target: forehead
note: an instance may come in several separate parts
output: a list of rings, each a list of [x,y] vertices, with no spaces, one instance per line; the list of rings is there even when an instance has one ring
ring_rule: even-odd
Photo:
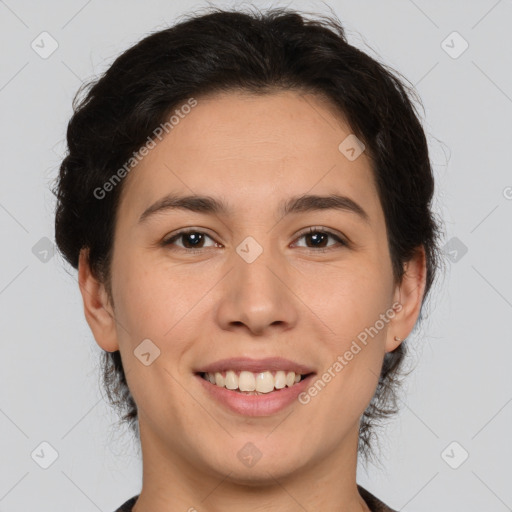
[[[286,197],[309,193],[337,193],[353,197],[358,202],[366,203],[368,211],[375,207],[376,194],[370,160],[364,152],[353,161],[348,158],[339,147],[352,133],[349,125],[329,103],[316,95],[287,91],[262,95],[234,92],[196,98],[197,103],[188,114],[182,114],[172,129],[135,167],[125,179],[120,207],[122,218],[131,217],[132,222],[152,203],[167,193],[211,195],[221,198],[235,209],[243,210],[264,203],[279,202]]]

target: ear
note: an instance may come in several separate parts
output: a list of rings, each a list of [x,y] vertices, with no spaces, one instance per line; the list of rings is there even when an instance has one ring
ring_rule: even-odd
[[[84,313],[88,324],[99,346],[107,352],[112,352],[119,349],[114,312],[109,300],[107,292],[103,283],[99,282],[92,274],[88,260],[89,249],[81,249],[79,257],[78,281],[84,305]]]
[[[426,257],[424,247],[420,245],[412,259],[404,264],[404,268],[405,272],[401,284],[397,285],[394,295],[394,303],[400,304],[395,309],[396,313],[390,322],[387,333],[386,346],[386,352],[389,352],[397,348],[410,333],[414,327],[419,316],[421,305],[425,290],[426,282]],[[395,335],[399,340],[395,340]]]

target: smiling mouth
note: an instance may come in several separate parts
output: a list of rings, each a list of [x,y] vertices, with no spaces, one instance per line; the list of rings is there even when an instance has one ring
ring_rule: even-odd
[[[297,374],[292,371],[282,371],[284,370],[258,372],[227,370],[227,371],[211,373],[212,372],[203,372],[197,373],[201,378],[220,388],[224,388],[228,390],[247,395],[259,395],[279,391],[285,388],[293,387],[311,374]]]

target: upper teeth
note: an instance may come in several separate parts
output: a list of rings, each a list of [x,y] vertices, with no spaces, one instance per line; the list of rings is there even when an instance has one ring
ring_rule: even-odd
[[[239,374],[234,371],[230,370],[225,372],[205,373],[204,378],[213,384],[232,390],[249,391],[256,391],[262,393],[267,393],[277,389],[281,389],[286,386],[290,387],[301,380],[301,375],[291,371],[287,372],[283,371],[278,371],[274,372],[266,371],[255,373],[248,371],[240,371]]]

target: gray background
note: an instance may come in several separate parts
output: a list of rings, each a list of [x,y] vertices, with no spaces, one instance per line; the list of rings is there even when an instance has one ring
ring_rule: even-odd
[[[510,320],[512,311],[512,274],[510,270],[512,202],[512,176],[510,164],[512,97],[512,0],[477,0],[467,1],[377,0],[328,2],[345,25],[350,42],[395,68],[416,85],[425,107],[424,125],[428,135],[437,182],[436,210],[445,220],[447,274],[434,291],[429,317],[409,340],[413,373],[406,379],[400,414],[381,431],[382,465],[358,468],[358,481],[395,509],[411,512],[496,511],[512,510],[511,470],[512,381]],[[84,0],[39,2],[0,0],[0,73],[1,143],[0,221],[2,245],[0,253],[0,330],[2,353],[0,360],[0,510],[12,512],[33,510],[110,512],[141,489],[140,456],[128,433],[113,426],[116,419],[103,398],[96,364],[100,352],[85,321],[75,273],[57,254],[52,256],[54,197],[49,191],[63,153],[66,123],[71,114],[71,99],[82,81],[103,72],[118,54],[149,32],[173,23],[177,16],[207,3],[146,0],[142,2]],[[328,6],[320,2],[294,2],[291,7],[328,14]],[[52,48],[45,30],[59,46],[47,59],[39,54]],[[51,462],[51,449],[41,442],[49,443],[59,456],[46,470],[40,466]],[[258,6],[291,4],[254,2]],[[220,6],[234,6],[238,3],[212,2]],[[470,47],[459,55],[466,40]],[[38,54],[30,44],[39,44]],[[466,450],[470,456],[461,464]]]

